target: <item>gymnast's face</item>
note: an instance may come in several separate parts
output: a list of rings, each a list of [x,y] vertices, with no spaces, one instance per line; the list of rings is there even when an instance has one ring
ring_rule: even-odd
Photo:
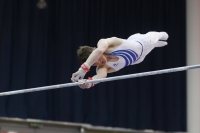
[[[94,64],[93,66],[98,66],[105,65],[107,61],[106,56],[104,55],[102,55]]]

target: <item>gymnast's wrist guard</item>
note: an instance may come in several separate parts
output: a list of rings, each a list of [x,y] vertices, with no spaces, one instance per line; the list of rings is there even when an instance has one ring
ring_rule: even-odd
[[[85,72],[89,72],[90,70],[90,66],[85,63],[84,62],[81,66],[81,67]]]
[[[88,83],[91,84],[91,88],[92,87],[96,84],[94,83]],[[93,80],[92,77],[88,77],[88,80]]]

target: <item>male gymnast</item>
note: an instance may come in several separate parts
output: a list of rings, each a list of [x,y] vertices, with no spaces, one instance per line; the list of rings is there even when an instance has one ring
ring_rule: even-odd
[[[123,39],[115,37],[108,38],[104,39],[100,39],[97,44],[97,48],[86,46],[81,46],[77,51],[77,55],[80,62],[82,64],[78,71],[72,74],[71,80],[74,82],[80,82],[79,87],[83,89],[92,87],[97,83],[86,83],[87,80],[91,80],[95,79],[106,78],[108,73],[116,72],[117,71],[125,67],[130,65],[134,65],[142,62],[146,56],[147,55],[156,47],[162,47],[168,44],[166,41],[168,38],[168,34],[165,32],[149,32],[145,34],[143,34],[137,33],[132,35],[127,39]],[[91,66],[96,66],[96,75],[87,79],[83,79],[86,73],[89,72]]]

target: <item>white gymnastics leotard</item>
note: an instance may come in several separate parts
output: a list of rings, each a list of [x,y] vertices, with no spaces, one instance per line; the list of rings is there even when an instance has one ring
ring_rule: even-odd
[[[135,34],[129,37],[127,40],[123,39],[122,44],[119,46],[113,51],[105,54],[112,56],[116,56],[119,58],[118,61],[114,62],[107,62],[106,64],[110,67],[117,71],[125,67],[130,65],[134,65],[142,62],[148,53],[153,50],[156,45],[155,45],[159,39],[160,37],[161,36],[157,33],[152,32],[151,34],[149,33],[147,34]],[[150,37],[149,35],[150,34]]]

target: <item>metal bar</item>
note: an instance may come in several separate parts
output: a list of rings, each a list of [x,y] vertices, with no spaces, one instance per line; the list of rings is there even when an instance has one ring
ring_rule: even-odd
[[[106,82],[110,81],[126,79],[131,78],[141,77],[145,76],[156,75],[160,74],[176,72],[181,71],[185,71],[187,70],[200,68],[200,64],[198,65],[194,65],[182,67],[173,68],[169,69],[166,69],[154,71],[139,73],[126,75],[111,77],[98,79],[92,80],[88,80],[87,83],[102,82]],[[70,87],[79,85],[79,83],[77,82],[73,83],[68,83],[55,85],[40,87],[26,89],[11,91],[6,92],[2,92],[1,91],[0,96],[12,95],[16,94],[32,92],[46,90],[55,89],[59,88]]]

